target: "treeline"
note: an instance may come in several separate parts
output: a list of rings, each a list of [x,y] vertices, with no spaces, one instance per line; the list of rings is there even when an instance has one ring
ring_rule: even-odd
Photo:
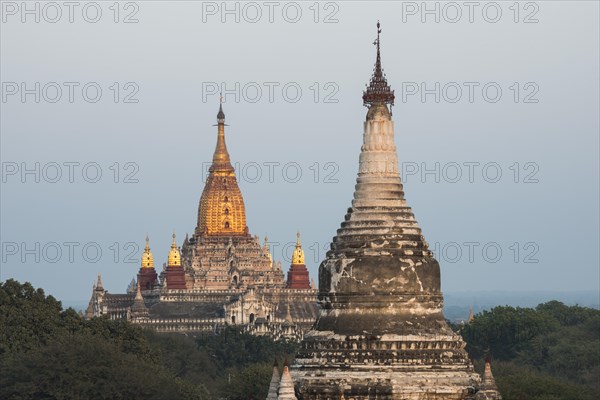
[[[292,357],[297,350],[297,344],[244,334],[231,329],[221,331],[218,335],[196,338],[179,335],[161,335],[146,331],[124,321],[112,321],[102,318],[86,320],[72,309],[63,310],[60,302],[28,283],[21,284],[13,279],[0,284],[0,398],[8,400],[43,399],[140,399],[199,400],[218,398],[241,399],[265,399],[275,358],[282,362],[285,357]]]
[[[299,344],[244,334],[232,329],[225,329],[216,334],[197,338],[181,335],[168,335],[149,332],[124,321],[112,321],[101,318],[85,320],[72,309],[63,310],[60,302],[29,285],[10,280],[0,284],[0,399],[225,399],[262,399],[266,397],[274,358],[282,364],[284,358],[293,359]],[[479,371],[483,371],[483,359],[488,351],[493,357],[493,372],[504,400],[588,400],[600,398],[600,311],[576,306],[570,307],[554,301],[531,308],[498,307],[477,315],[468,325],[456,326],[467,342],[467,348]]]
[[[591,400],[600,398],[600,310],[576,306],[567,306],[557,300],[538,305],[535,309],[514,307],[496,307],[475,316],[474,320],[458,329],[467,343],[467,350],[481,372],[485,353],[490,352],[494,359],[492,366],[499,389],[505,400]]]

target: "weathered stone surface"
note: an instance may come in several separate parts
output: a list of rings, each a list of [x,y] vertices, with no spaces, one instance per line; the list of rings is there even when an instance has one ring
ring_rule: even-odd
[[[280,379],[278,367],[276,361],[273,368],[273,372],[269,387],[269,388],[266,400],[277,400],[278,394],[278,388]]]
[[[401,399],[406,400],[443,399],[474,399],[481,379],[475,372],[466,352],[462,338],[451,330],[445,321],[442,312],[443,297],[440,288],[440,267],[429,249],[411,209],[406,202],[398,168],[393,122],[387,104],[393,103],[393,95],[382,73],[378,38],[376,67],[371,83],[363,98],[369,108],[364,126],[363,142],[359,160],[359,170],[352,203],[319,269],[319,302],[323,310],[313,329],[306,334],[292,370],[298,399]]]

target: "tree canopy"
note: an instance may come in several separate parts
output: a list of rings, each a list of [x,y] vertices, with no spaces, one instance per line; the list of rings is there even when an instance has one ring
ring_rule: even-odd
[[[538,305],[535,309],[514,307],[496,307],[475,316],[474,320],[460,328],[470,355],[480,366],[487,351],[494,357],[494,373],[501,392],[506,399],[531,399],[536,400],[567,399],[580,400],[600,398],[600,310],[576,306],[568,306],[556,300]]]
[[[84,319],[73,309],[63,310],[60,301],[27,283],[9,280],[0,283],[0,398],[9,400],[46,399],[229,399],[233,400],[262,399],[266,398],[274,358],[281,365],[286,357],[292,360],[299,347],[299,343],[254,336],[229,327],[212,335],[195,337],[179,334],[160,334],[144,330],[125,321],[113,321],[103,318]],[[483,370],[483,357],[489,352],[494,358],[492,366],[500,390],[505,400],[589,400],[600,398],[600,311],[551,301],[532,308],[497,307],[479,314],[468,324],[455,327],[463,336],[478,372]]]

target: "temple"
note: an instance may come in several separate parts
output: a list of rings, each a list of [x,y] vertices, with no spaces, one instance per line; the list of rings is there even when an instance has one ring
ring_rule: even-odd
[[[104,289],[99,275],[86,312],[87,317],[104,316],[113,319],[127,319],[134,323],[162,332],[209,333],[226,326],[235,326],[252,334],[300,339],[317,318],[316,289],[310,285],[299,234],[286,280],[280,262],[275,262],[269,249],[267,237],[262,246],[258,237],[251,235],[246,224],[246,211],[242,195],[225,141],[225,115],[221,103],[217,116],[217,142],[208,176],[199,203],[196,225],[192,235],[186,235],[180,248],[174,233],[167,261],[160,272],[156,270],[148,236],[137,277],[129,286],[127,293],[113,294]]]
[[[295,395],[300,399],[349,399],[446,400],[475,399],[482,381],[474,369],[465,350],[465,341],[447,325],[442,312],[443,299],[440,287],[440,269],[405,198],[399,171],[391,109],[395,97],[382,70],[380,47],[380,26],[378,22],[377,29],[375,68],[370,83],[363,94],[363,103],[368,109],[365,122],[357,179],[352,203],[319,269],[319,284],[318,301],[322,309],[313,329],[305,334],[300,351],[290,371],[295,382]]]

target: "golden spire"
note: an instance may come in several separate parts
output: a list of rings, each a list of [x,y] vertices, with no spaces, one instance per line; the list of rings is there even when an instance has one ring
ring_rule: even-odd
[[[174,232],[172,236],[173,239],[170,252],[169,251],[168,258],[168,266],[181,266],[181,256],[176,243],[176,236]]]
[[[142,254],[141,265],[142,268],[154,268],[154,263],[153,256],[150,250],[149,243],[149,239],[147,235],[146,238],[146,243],[144,253]]]
[[[247,235],[245,208],[243,199],[227,149],[225,142],[225,116],[221,104],[217,115],[218,129],[217,143],[213,157],[213,162],[209,170],[209,174],[200,201],[198,215],[198,223],[195,231],[196,235],[217,235],[238,236]]]
[[[301,245],[300,238],[300,233],[298,230],[297,236],[297,240],[293,254],[292,259],[292,264],[304,264],[305,262],[305,257],[304,252]]]
[[[269,237],[265,236],[264,241],[264,251],[266,252],[269,259],[269,260],[270,266],[273,262],[272,255],[269,249],[268,238]]]
[[[213,163],[209,171],[219,174],[233,173],[234,169],[231,164],[229,154],[227,150],[225,139],[225,115],[222,108],[222,97],[221,95],[219,111],[217,117],[218,134],[216,147],[213,156]]]

